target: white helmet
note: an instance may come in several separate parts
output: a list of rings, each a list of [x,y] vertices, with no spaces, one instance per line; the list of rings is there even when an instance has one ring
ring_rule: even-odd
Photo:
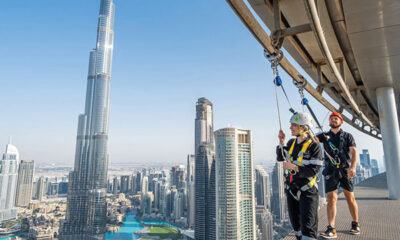
[[[290,122],[290,123],[294,123],[294,124],[307,126],[308,128],[312,128],[314,120],[310,114],[303,112],[299,112],[301,113],[296,113],[291,117]]]

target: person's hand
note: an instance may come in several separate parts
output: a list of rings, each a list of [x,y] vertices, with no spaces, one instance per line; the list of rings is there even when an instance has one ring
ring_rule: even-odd
[[[286,170],[292,170],[298,172],[298,166],[292,163],[288,162],[283,162],[283,169]]]
[[[351,167],[348,169],[347,176],[347,177],[351,179],[352,178],[356,176],[356,171],[355,167]]]
[[[280,144],[284,144],[285,140],[285,135],[283,131],[281,130],[280,129],[278,136],[278,137]]]

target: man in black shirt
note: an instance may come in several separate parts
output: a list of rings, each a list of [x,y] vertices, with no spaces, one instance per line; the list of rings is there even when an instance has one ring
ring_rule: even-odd
[[[342,187],[352,217],[352,221],[350,233],[355,235],[360,234],[360,229],[358,221],[358,208],[353,191],[354,187],[352,179],[356,174],[357,153],[356,146],[353,136],[349,133],[344,131],[340,128],[343,123],[343,117],[338,113],[335,112],[330,115],[329,120],[330,126],[331,128],[329,132],[317,135],[318,140],[324,145],[325,155],[325,167],[323,174],[325,177],[325,190],[328,196],[328,201],[327,212],[329,224],[326,231],[320,236],[327,239],[332,239],[336,238],[335,219],[337,210],[336,205],[339,186]]]

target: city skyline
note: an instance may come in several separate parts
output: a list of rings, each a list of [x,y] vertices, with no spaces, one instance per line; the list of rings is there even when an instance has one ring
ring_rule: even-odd
[[[276,110],[270,65],[265,59],[259,45],[251,36],[226,3],[207,1],[190,3],[178,0],[180,9],[163,2],[156,6],[152,3],[126,0],[100,0],[82,3],[81,9],[76,8],[79,0],[59,1],[46,5],[40,10],[25,0],[28,7],[24,21],[13,17],[14,3],[5,3],[5,9],[14,27],[5,26],[5,31],[10,32],[11,39],[21,35],[16,30],[21,23],[33,28],[23,31],[26,44],[6,38],[2,40],[8,47],[0,46],[8,61],[0,60],[6,68],[4,87],[5,93],[0,99],[8,102],[4,126],[0,126],[0,135],[13,135],[17,141],[11,144],[11,136],[0,163],[0,236],[18,234],[34,239],[55,238],[62,240],[108,240],[156,236],[153,229],[170,238],[206,240],[248,240],[281,238],[291,231],[285,194],[284,164],[276,161],[276,151],[278,126],[282,128],[288,139],[291,113],[286,111],[287,105],[283,102]],[[382,144],[377,148],[367,148],[378,141],[360,133],[345,124],[343,129],[355,135],[358,151],[358,161],[354,183],[359,183],[378,174],[383,168]],[[329,112],[311,97],[310,102],[321,123],[328,129],[326,120]],[[296,111],[306,108],[300,104],[298,89],[289,86],[286,91],[295,103],[293,107]],[[319,208],[326,204],[326,195],[320,192]],[[94,18],[97,22],[97,37],[94,49]],[[83,52],[89,52],[89,64],[83,62]],[[283,81],[292,82],[286,73],[282,73]],[[110,161],[123,166],[109,168]],[[45,162],[51,163],[54,167],[40,167]],[[20,152],[25,157],[36,160],[20,160]],[[43,17],[47,22],[35,17],[31,12]],[[44,29],[63,29],[62,33]],[[21,49],[12,53],[19,44]]]
[[[116,29],[118,33],[115,52],[118,57],[115,63],[111,103],[110,144],[109,150],[111,163],[142,162],[185,162],[187,152],[194,152],[193,145],[187,139],[193,139],[190,121],[193,114],[192,104],[200,97],[208,97],[215,105],[216,116],[215,121],[216,129],[232,124],[253,130],[255,158],[255,163],[259,164],[268,161],[267,165],[273,165],[273,155],[277,140],[273,138],[279,128],[272,96],[271,71],[262,54],[262,49],[224,2],[207,1],[192,3],[181,2],[180,10],[161,2],[159,8],[168,10],[161,16],[149,16],[154,4],[132,1],[118,1],[121,8]],[[73,165],[76,124],[75,114],[82,111],[81,103],[84,97],[85,72],[87,68],[87,51],[93,44],[94,9],[98,8],[96,1],[80,3],[81,9],[73,7],[79,1],[73,0],[67,4],[62,1],[46,6],[22,0],[31,11],[21,12],[27,15],[22,17],[17,3],[5,2],[5,13],[0,19],[8,23],[3,27],[9,34],[7,38],[1,40],[0,49],[6,57],[1,62],[5,69],[5,74],[1,81],[5,93],[0,100],[10,104],[10,116],[0,128],[0,142],[6,143],[6,136],[13,135],[16,143],[29,159],[35,159],[36,163],[61,163]],[[362,134],[345,124],[344,128],[354,134],[359,149],[366,148],[371,144],[379,147],[370,150],[371,158],[378,159],[381,168],[383,152],[380,142]],[[327,111],[309,97],[319,118],[323,119]],[[167,98],[175,113],[172,117],[162,118],[170,111],[161,104]],[[296,88],[287,83],[289,95],[297,96]],[[166,136],[173,136],[174,146],[165,146]],[[215,10],[207,20],[203,18],[211,6]],[[284,110],[283,123],[290,118],[290,114]],[[284,82],[291,82],[290,78],[281,71]],[[247,96],[239,101],[234,96],[240,94]],[[41,151],[44,141],[50,150]],[[13,94],[18,94],[20,98],[9,101]],[[186,30],[188,26],[194,26],[197,31]],[[39,20],[33,12],[43,14]],[[244,114],[238,114],[238,108],[244,109]],[[288,125],[283,124],[284,130],[288,133]],[[16,28],[26,30],[24,35]],[[164,39],[157,37],[156,33],[163,35]],[[223,92],[227,85],[231,91]],[[27,74],[16,69],[26,69]],[[42,111],[32,111],[39,106]],[[187,19],[186,23],[181,22],[182,18]],[[126,146],[138,146],[132,149]],[[152,151],[155,146],[159,151]],[[149,22],[149,17],[155,20]]]

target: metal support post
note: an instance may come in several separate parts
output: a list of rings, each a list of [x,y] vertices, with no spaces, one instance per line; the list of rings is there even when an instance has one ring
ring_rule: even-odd
[[[400,139],[399,126],[397,114],[396,105],[393,88],[389,87],[385,87],[376,89],[377,102],[380,121],[380,126],[381,130],[383,147],[384,151],[386,168],[387,180],[389,194],[389,198],[395,200],[400,200],[400,188],[398,184],[400,177]]]

